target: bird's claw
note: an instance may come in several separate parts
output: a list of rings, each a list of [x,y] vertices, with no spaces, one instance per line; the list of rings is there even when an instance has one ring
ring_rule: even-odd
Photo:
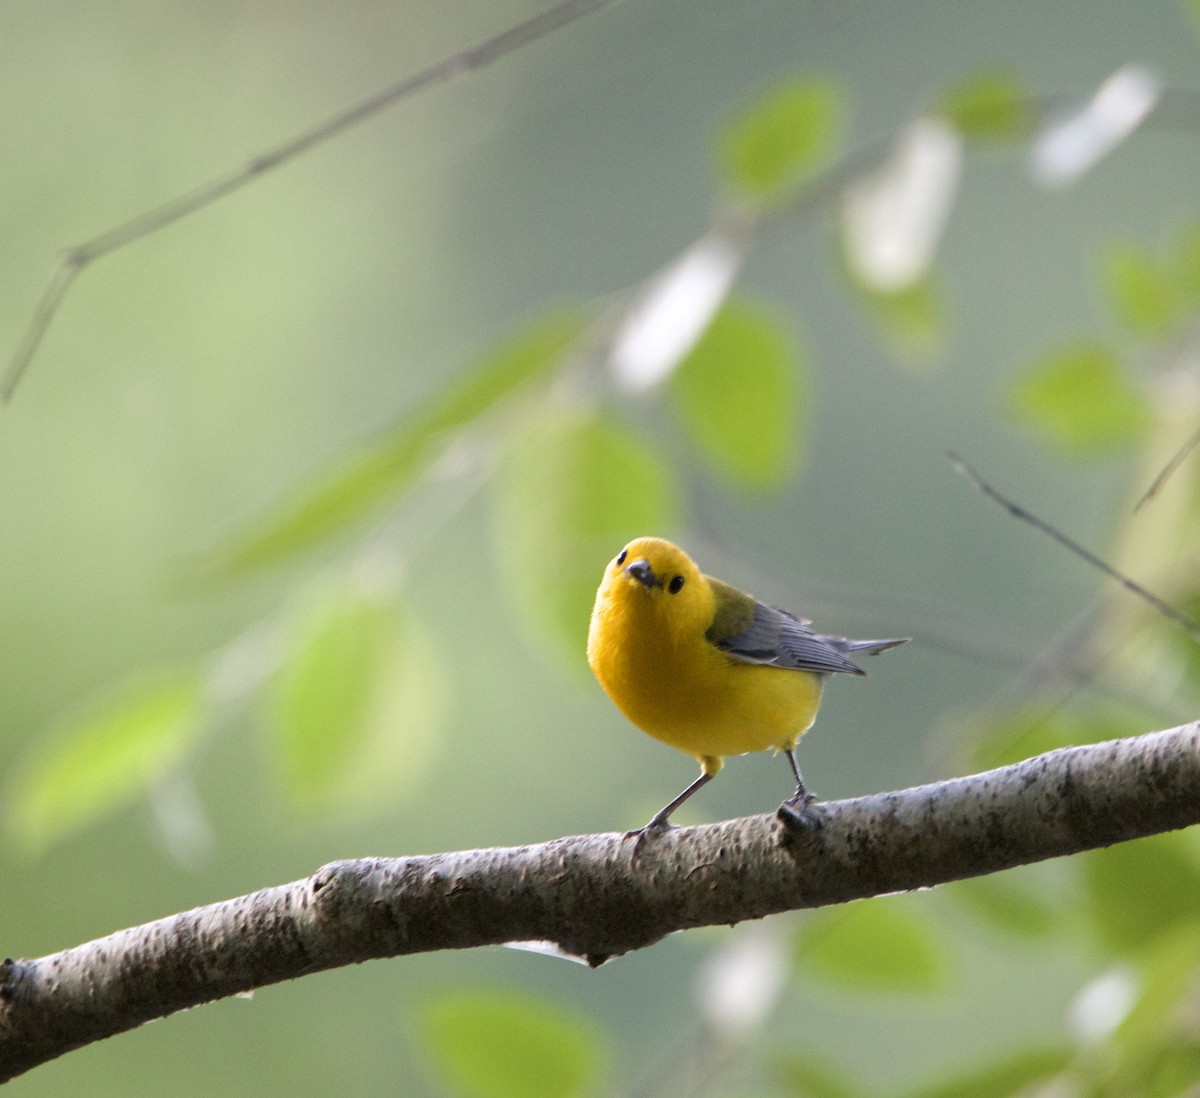
[[[625,840],[634,839],[632,854],[632,861],[637,862],[644,845],[648,839],[655,839],[668,831],[676,829],[667,820],[654,817],[644,827],[627,832],[624,837]]]
[[[791,836],[812,838],[823,826],[822,816],[811,807],[816,799],[813,794],[806,791],[804,793],[790,798],[782,803],[777,810],[777,817]]]

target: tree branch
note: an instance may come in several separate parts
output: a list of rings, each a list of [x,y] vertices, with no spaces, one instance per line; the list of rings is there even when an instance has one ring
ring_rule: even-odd
[[[633,843],[616,834],[577,836],[524,847],[330,863],[309,878],[176,915],[41,958],[0,963],[0,1082],[70,1050],[181,1009],[265,985],[378,957],[535,939],[547,940],[595,965],[685,928],[722,924],[952,881],[1200,823],[1200,721],[1179,728],[1085,747],[1066,748],[975,776],[814,806],[820,826],[795,834],[771,814],[670,831],[643,844],[636,858]]]
[[[9,401],[78,274],[94,261],[209,206],[261,176],[370,119],[381,112],[419,92],[481,68],[609,4],[614,0],[565,0],[471,47],[462,50],[379,92],[203,186],[69,249],[58,264],[0,384],[0,405]]]

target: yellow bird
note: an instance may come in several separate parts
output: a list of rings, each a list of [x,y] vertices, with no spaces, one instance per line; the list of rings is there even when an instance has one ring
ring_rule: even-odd
[[[797,784],[795,794],[782,804],[781,811],[798,820],[810,799],[793,752],[800,737],[810,728],[817,714],[826,677],[835,671],[864,675],[846,653],[877,654],[911,639],[856,640],[813,633],[807,620],[757,602],[752,596],[702,573],[685,551],[663,538],[643,537],[628,543],[607,567],[597,594],[589,630],[587,657],[595,676],[620,711],[639,729],[698,760],[702,775],[646,823],[641,833],[666,828],[671,813],[722,769],[724,757],[769,749],[786,753]]]

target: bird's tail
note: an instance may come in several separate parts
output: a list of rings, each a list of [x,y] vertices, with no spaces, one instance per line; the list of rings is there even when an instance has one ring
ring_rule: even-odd
[[[875,655],[908,642],[911,638],[905,638],[862,640],[857,640],[836,636],[820,636],[816,639],[824,642],[841,653],[860,653],[868,655]],[[861,675],[865,673],[851,663],[855,673]]]
[[[880,640],[853,640],[846,638],[826,638],[843,652],[859,652],[869,655],[875,655],[908,642],[911,638],[903,638]]]

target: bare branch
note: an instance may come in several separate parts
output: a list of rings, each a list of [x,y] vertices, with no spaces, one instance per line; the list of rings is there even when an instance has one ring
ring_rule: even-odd
[[[1200,625],[1179,611],[1164,600],[1115,568],[1046,521],[1034,515],[1002,494],[954,452],[948,454],[955,470],[972,482],[985,495],[999,504],[1013,516],[1035,527],[1100,571],[1112,578],[1163,616],[1173,621],[1187,631],[1194,641],[1200,644]]]
[[[1156,497],[1166,483],[1200,443],[1200,428],[1190,435],[1169,459],[1137,502],[1133,510],[1135,514]]]
[[[1200,721],[1179,728],[1085,747],[1066,748],[982,774],[895,792],[815,805],[817,825],[797,834],[771,814],[670,831],[640,848],[615,834],[578,836],[525,847],[331,863],[306,879],[172,916],[36,960],[6,961],[0,966],[0,1082],[63,1053],[187,1007],[314,972],[381,957],[526,940],[547,940],[593,964],[653,943],[672,932],[944,883],[1200,823]]]
[[[566,0],[476,45],[442,60],[376,94],[193,191],[73,247],[60,260],[0,384],[0,403],[8,402],[76,276],[91,262],[208,206],[265,173],[326,142],[414,94],[484,66],[608,4],[614,0]]]

